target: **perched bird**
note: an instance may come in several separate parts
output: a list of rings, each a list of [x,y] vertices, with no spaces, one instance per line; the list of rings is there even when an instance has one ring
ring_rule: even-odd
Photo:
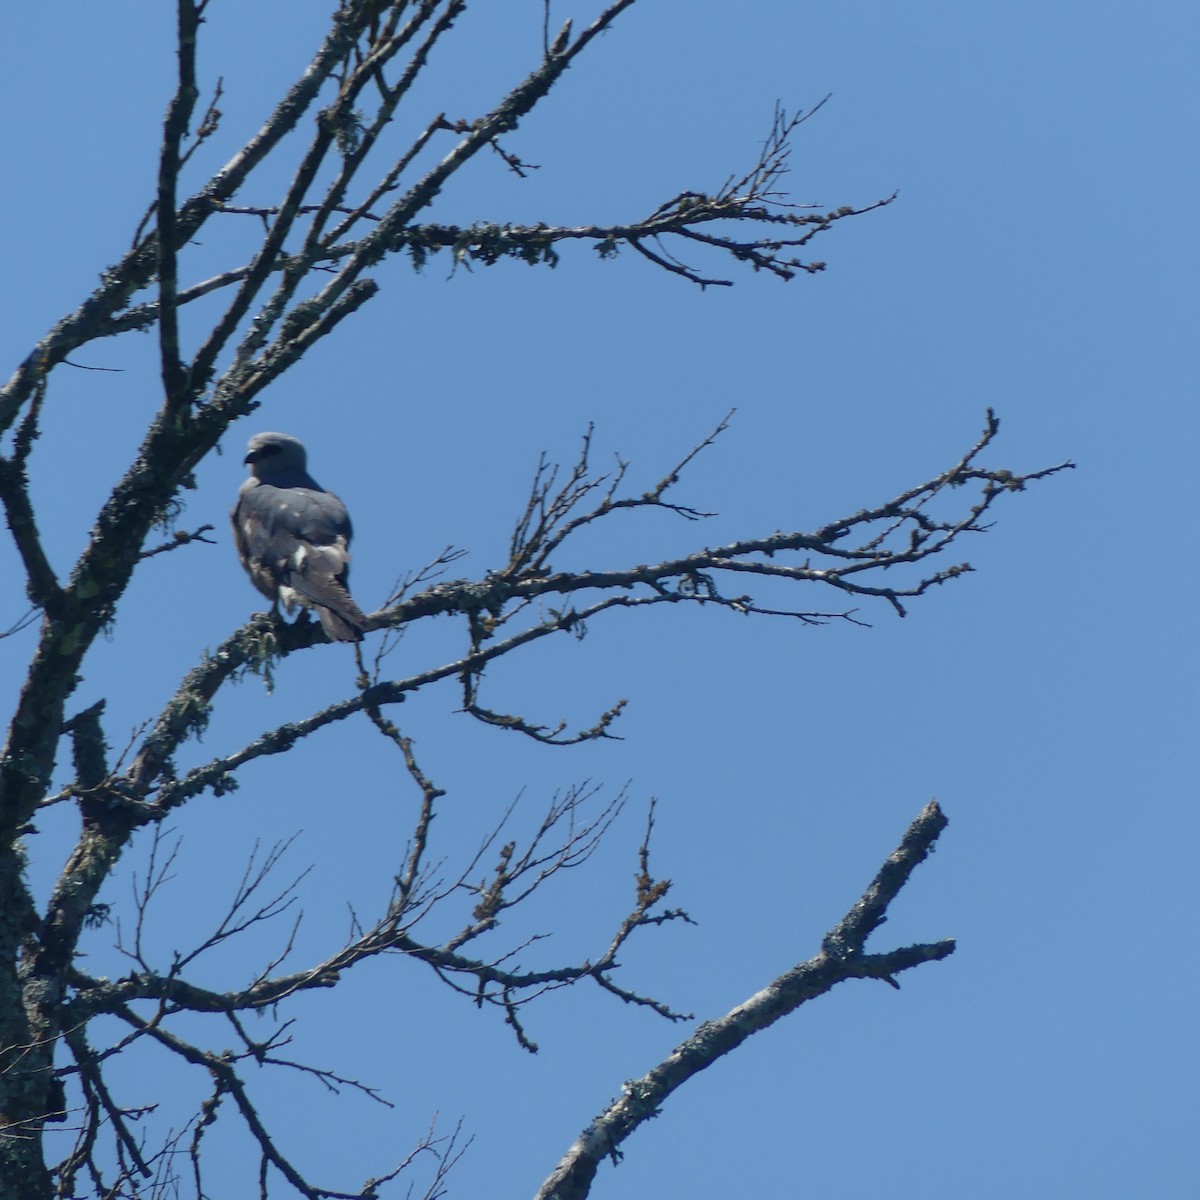
[[[242,485],[231,516],[238,555],[254,586],[275,605],[281,601],[290,613],[298,605],[315,609],[326,635],[333,641],[359,641],[371,624],[348,593],[348,579],[352,525],[345,506],[337,496],[321,488],[306,470],[306,450],[298,440],[284,433],[264,432],[251,437],[245,461],[252,474]]]

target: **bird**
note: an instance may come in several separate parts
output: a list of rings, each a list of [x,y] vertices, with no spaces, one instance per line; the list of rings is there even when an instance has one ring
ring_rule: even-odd
[[[250,477],[242,483],[231,517],[238,556],[253,585],[275,605],[282,603],[290,614],[297,606],[314,609],[327,636],[334,642],[359,642],[372,625],[351,597],[348,585],[352,525],[345,505],[334,493],[325,490],[307,473],[307,453],[302,443],[291,435],[265,431],[251,437],[244,461],[250,468]]]

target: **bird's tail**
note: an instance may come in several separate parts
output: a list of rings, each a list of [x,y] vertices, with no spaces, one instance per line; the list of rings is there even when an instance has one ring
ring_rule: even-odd
[[[358,607],[341,579],[319,570],[292,572],[289,582],[300,603],[314,608],[328,637],[333,641],[350,642],[361,641],[364,633],[373,627],[371,621]]]
[[[362,640],[364,633],[370,630],[372,622],[357,607],[351,599],[349,607],[352,611],[337,611],[324,605],[314,606],[326,635],[333,641],[344,642],[358,642]]]

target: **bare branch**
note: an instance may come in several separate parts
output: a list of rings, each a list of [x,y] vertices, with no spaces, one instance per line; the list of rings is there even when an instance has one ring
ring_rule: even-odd
[[[862,953],[865,939],[882,921],[888,908],[915,868],[926,858],[947,822],[938,805],[932,801],[920,814],[858,902],[826,937],[821,952],[781,975],[722,1018],[699,1025],[693,1034],[643,1077],[623,1084],[623,1094],[585,1129],[538,1192],[536,1200],[581,1200],[588,1195],[598,1167],[603,1158],[621,1159],[620,1145],[646,1120],[657,1115],[666,1099],[689,1079],[741,1045],[751,1035],[770,1026],[808,1001],[851,978],[877,978],[895,985],[894,975],[923,963],[943,959],[953,952],[955,944],[950,940],[873,955]]]
[[[209,1116],[214,1117],[221,1098],[230,1097],[259,1149],[263,1165],[263,1175],[268,1166],[278,1171],[291,1187],[307,1200],[371,1200],[370,1191],[342,1192],[312,1185],[279,1149],[250,1098],[247,1088],[226,1055],[206,1052],[159,1027],[153,1026],[126,1007],[117,1007],[114,1014],[187,1062],[205,1068],[212,1077],[215,1089],[207,1110]]]
[[[177,0],[177,52],[179,63],[178,85],[166,114],[158,174],[157,205],[158,230],[157,249],[158,260],[160,356],[164,396],[169,407],[175,409],[187,401],[187,377],[180,356],[177,304],[177,271],[176,188],[182,153],[181,149],[198,96],[195,74],[196,37],[200,20],[200,12],[194,0]]]
[[[490,879],[474,880],[482,856],[495,844],[508,812],[455,881],[422,890],[423,860],[436,800],[443,794],[417,768],[410,743],[384,717],[373,715],[382,732],[403,751],[409,773],[423,792],[415,834],[387,910],[368,930],[358,930],[346,945],[321,962],[281,977],[262,972],[247,987],[231,992],[214,992],[183,979],[184,969],[208,949],[250,925],[274,916],[290,903],[294,883],[252,912],[246,904],[279,859],[279,847],[258,866],[251,862],[225,919],[214,933],[188,954],[175,953],[167,970],[156,970],[147,958],[142,932],[149,906],[173,872],[177,846],[159,863],[157,830],[143,883],[135,885],[137,920],[132,946],[124,950],[141,969],[116,981],[91,978],[76,970],[69,976],[74,995],[64,1010],[64,1020],[80,1028],[97,1012],[120,1015],[123,1007],[140,1000],[157,1000],[161,1019],[180,1011],[225,1014],[241,1029],[233,1014],[270,1008],[295,992],[334,986],[345,971],[382,954],[395,953],[426,964],[447,984],[476,1003],[501,1007],[523,1046],[533,1048],[515,1016],[516,1010],[546,991],[589,979],[626,1002],[644,1005],[668,1019],[683,1019],[668,1005],[612,982],[619,951],[637,930],[689,918],[682,910],[661,907],[671,884],[651,877],[648,858],[651,818],[640,850],[634,903],[598,957],[536,970],[504,965],[530,945],[530,941],[488,959],[467,957],[462,948],[497,928],[505,912],[521,904],[555,878],[589,860],[625,804],[623,791],[590,817],[582,814],[597,789],[577,786],[556,797],[523,850],[513,841],[501,847]],[[414,930],[433,906],[457,894],[469,898],[473,908],[463,929],[437,946],[418,940]],[[263,1044],[245,1037],[248,1054],[264,1063],[279,1036]],[[311,1067],[328,1081],[352,1082]]]
[[[61,586],[44,550],[30,498],[27,463],[35,441],[40,435],[39,423],[46,390],[44,381],[33,389],[32,402],[17,431],[10,457],[0,457],[0,501],[4,506],[7,522],[26,571],[26,591],[29,599],[36,608],[57,612],[62,600]]]
[[[147,1178],[154,1174],[143,1157],[137,1141],[132,1134],[126,1119],[128,1114],[115,1104],[94,1058],[89,1049],[82,1028],[74,1028],[65,1033],[64,1038],[73,1055],[80,1074],[91,1119],[86,1142],[86,1153],[79,1161],[91,1160],[91,1148],[102,1116],[110,1123],[114,1134],[142,1177]]]
[[[173,535],[171,540],[149,550],[142,552],[139,557],[145,559],[180,548],[193,542],[202,542],[212,545],[218,544],[214,540],[203,535],[213,531],[214,527],[210,524],[204,524],[191,533],[183,531],[176,531]]]

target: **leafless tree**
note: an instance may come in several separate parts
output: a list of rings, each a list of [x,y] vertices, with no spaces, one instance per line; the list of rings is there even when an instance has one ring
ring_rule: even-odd
[[[215,1122],[241,1121],[260,1157],[259,1187],[311,1197],[373,1197],[420,1159],[434,1163],[424,1195],[438,1196],[463,1145],[460,1133],[429,1135],[350,1192],[311,1182],[293,1162],[287,1129],[267,1127],[248,1082],[247,1065],[305,1072],[332,1088],[372,1088],[289,1057],[287,1002],[307,990],[336,988],[357,965],[390,952],[475,1003],[499,1008],[521,1047],[532,1047],[524,1006],[548,990],[586,984],[679,1022],[685,1016],[617,976],[618,954],[629,939],[686,916],[651,869],[649,820],[626,913],[597,954],[529,970],[513,965],[520,946],[495,944],[501,917],[590,856],[623,802],[582,786],[556,796],[530,838],[508,840],[502,815],[484,831],[476,858],[445,875],[432,826],[443,793],[400,725],[397,704],[441,679],[458,680],[464,709],[479,720],[555,745],[610,737],[620,704],[578,730],[512,711],[483,693],[485,667],[546,637],[577,635],[613,610],[684,604],[804,622],[855,621],[860,606],[880,602],[902,614],[907,604],[971,568],[950,557],[962,535],[984,530],[999,500],[1066,465],[1020,475],[983,464],[999,426],[990,412],[980,439],[939,475],[809,532],[776,532],[608,571],[557,569],[566,545],[616,513],[663,509],[690,523],[706,515],[676,497],[680,476],[725,424],[647,487],[632,487],[625,462],[606,473],[593,468],[590,430],[574,464],[539,466],[502,568],[479,579],[447,579],[455,551],[411,576],[372,620],[379,631],[358,655],[358,685],[302,719],[248,733],[241,747],[203,758],[194,742],[229,685],[249,671],[267,676],[325,639],[317,623],[257,615],[199,660],[122,754],[109,750],[103,701],[81,708],[73,698],[135,572],[152,557],[206,541],[211,528],[169,531],[192,472],[277,378],[381,290],[371,271],[385,259],[554,263],[564,244],[586,243],[607,257],[626,250],[700,288],[730,284],[721,272],[746,266],[785,279],[823,267],[806,256],[809,243],[844,219],[889,202],[817,212],[788,205],[780,189],[792,135],[808,114],[778,114],[753,164],[712,195],[682,190],[645,215],[604,225],[432,224],[421,217],[475,155],[497,154],[501,170],[527,171],[509,136],[634,0],[602,5],[587,24],[544,25],[543,43],[525,75],[479,115],[426,114],[417,137],[398,144],[394,122],[431,56],[470,15],[466,0],[341,0],[311,61],[258,131],[211,177],[195,180],[197,152],[221,125],[219,84],[203,99],[195,58],[208,0],[178,0],[178,81],[166,111],[156,181],[130,247],[91,295],[60,320],[18,365],[0,394],[0,494],[38,632],[27,673],[16,689],[0,771],[0,1193],[14,1199],[204,1195],[205,1140]],[[414,797],[413,824],[383,909],[354,917],[347,939],[298,968],[290,940],[240,989],[216,987],[205,972],[208,951],[292,910],[302,880],[277,882],[283,842],[254,856],[220,923],[192,949],[162,961],[143,937],[147,916],[174,868],[175,844],[164,832],[197,798],[234,789],[245,764],[283,754],[333,724],[364,718],[394,751]],[[950,940],[869,953],[864,943],[946,822],[930,804],[815,955],[773,982],[747,981],[748,1000],[722,1019],[704,1023],[594,1121],[548,1175],[541,1197],[586,1196],[598,1164],[690,1077],[808,999],[851,977],[885,980],[953,951]],[[64,571],[45,549],[30,485],[45,470],[36,447],[54,373],[88,343],[141,330],[157,337],[161,401],[136,455],[98,512],[84,552]],[[140,1125],[155,1095],[122,1095],[109,1068],[137,1054],[178,1059],[207,1081],[207,1097],[155,1142]],[[21,846],[40,814],[57,805],[77,810],[80,834],[45,907],[35,904]],[[391,675],[387,650],[397,633],[441,615],[458,621],[464,638],[458,656]],[[199,233],[232,221],[254,226],[255,251],[205,279],[193,277],[192,246]],[[88,973],[81,940],[112,928],[130,971],[115,981]],[[137,842],[147,856],[131,907],[119,912],[109,886],[118,859]],[[292,176],[273,194],[269,170],[287,137],[304,144]],[[833,607],[754,598],[761,590],[831,597]],[[46,1150],[51,1132],[71,1132],[58,1162]],[[55,789],[51,777],[69,752],[69,782]],[[252,1013],[273,1015],[268,1031],[245,1020]],[[216,311],[202,329],[191,314]]]

